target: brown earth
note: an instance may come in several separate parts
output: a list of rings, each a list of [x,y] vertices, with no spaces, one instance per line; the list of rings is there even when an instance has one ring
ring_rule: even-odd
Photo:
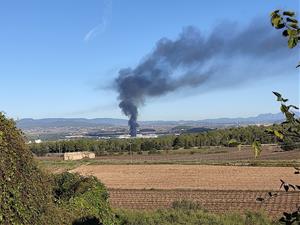
[[[254,211],[259,210],[263,210],[269,215],[275,217],[281,216],[282,212],[295,210],[300,201],[300,192],[294,192],[286,193],[282,191],[278,192],[281,178],[290,183],[299,183],[299,175],[294,174],[294,169],[290,167],[254,167],[191,165],[83,165],[71,171],[78,172],[85,175],[93,175],[99,178],[109,189],[111,205],[115,208],[140,209],[149,210],[170,207],[174,201],[183,200],[189,200],[198,202],[203,208],[211,212],[222,213],[230,211],[243,212],[249,210]],[[263,203],[255,201],[259,197],[268,198],[268,191],[276,192],[280,195]]]
[[[100,179],[108,188],[123,189],[185,189],[218,190],[278,190],[280,183],[280,179],[284,179],[287,183],[299,183],[299,175],[294,174],[294,169],[290,167],[275,167],[221,166],[199,165],[83,165],[71,171],[86,175],[93,175]]]
[[[222,147],[217,149],[218,152],[211,152],[187,154],[132,155],[108,156],[97,157],[97,159],[89,161],[90,165],[82,165],[71,172],[78,172],[84,175],[93,175],[97,177],[108,187],[110,194],[110,201],[113,207],[117,208],[138,209],[145,209],[149,210],[168,207],[176,200],[189,200],[196,201],[209,211],[221,213],[228,211],[236,211],[241,212],[245,210],[265,210],[270,216],[280,216],[283,211],[291,211],[295,209],[300,202],[300,192],[295,192],[286,194],[280,193],[279,197],[272,198],[264,203],[260,203],[256,201],[257,197],[267,197],[269,191],[278,191],[280,184],[280,179],[284,179],[287,183],[299,184],[300,179],[299,175],[294,174],[294,169],[291,167],[265,167],[231,166],[193,165],[182,165],[192,163],[209,164],[240,161],[242,165],[248,165],[246,161],[253,162],[253,153],[251,147],[244,147],[240,152],[235,148],[226,148]],[[282,151],[276,146],[264,146],[262,153],[259,160],[273,162],[276,164],[276,160],[289,160],[289,162],[299,162],[300,158],[300,154],[299,149],[287,152]],[[101,162],[122,165],[95,165]],[[131,162],[142,165],[123,165]],[[171,164],[167,165],[159,164],[161,162]],[[153,165],[148,165],[152,163],[159,163]],[[273,165],[272,162],[267,165]]]
[[[202,207],[210,212],[218,213],[233,212],[258,211],[258,210],[265,211],[269,216],[276,217],[282,216],[282,212],[290,212],[295,210],[300,201],[300,192],[292,192],[288,194],[281,192],[276,192],[279,194],[277,198],[272,198],[262,203],[255,200],[259,197],[268,198],[268,193],[265,191],[247,191],[227,190],[223,191],[219,190],[141,190],[119,189],[109,189],[110,197],[110,203],[115,208],[120,208],[144,210],[154,210],[160,208],[164,208],[171,207],[172,202],[180,200],[187,200],[199,203]]]
[[[123,155],[103,156],[99,156],[95,159],[90,162],[96,161],[99,162],[116,164],[129,163],[154,163],[158,162],[171,163],[194,163],[194,162],[207,164],[214,163],[219,163],[229,161],[252,161],[254,157],[253,151],[250,146],[243,146],[241,151],[238,151],[237,148],[221,147],[211,147],[207,149],[202,153],[197,152],[198,148],[193,151],[193,149],[186,150],[186,151],[182,149],[178,150],[171,150],[167,155],[165,150],[162,154],[142,155],[133,154],[132,156],[127,154]],[[263,145],[262,152],[258,160],[300,160],[300,148],[292,151],[282,151],[278,146],[274,145]],[[58,157],[38,157],[38,159],[43,160],[62,160]]]
[[[111,156],[107,156],[97,157],[97,161],[109,162],[114,163],[118,163],[122,162],[127,163],[132,161],[134,163],[141,163],[145,162],[149,163],[158,161],[169,162],[180,162],[184,163],[193,162],[201,162],[208,163],[224,161],[243,160],[253,160],[254,156],[252,148],[248,146],[243,146],[241,151],[238,151],[237,148],[219,147],[220,148],[214,147],[210,150],[204,153],[197,153],[189,154],[165,154],[143,155],[135,155],[131,156],[129,155]],[[268,145],[264,145],[259,160],[300,160],[300,151],[299,149],[291,151],[282,151],[278,146]],[[176,153],[176,149],[171,152]],[[181,152],[184,150],[180,150]]]

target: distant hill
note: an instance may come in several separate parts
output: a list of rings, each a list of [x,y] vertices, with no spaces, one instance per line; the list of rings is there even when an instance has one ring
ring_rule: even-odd
[[[267,124],[278,123],[284,120],[283,114],[279,113],[276,114],[269,113],[265,114],[261,114],[257,116],[253,117],[241,118],[219,118],[215,119],[193,120],[167,121],[139,121],[140,125],[144,125],[145,126],[150,125],[165,126],[163,125],[174,126],[214,126],[214,127],[230,125],[237,125],[260,124]],[[123,119],[105,118],[88,119],[82,118],[55,118],[35,119],[28,118],[24,119],[17,120],[17,126],[22,129],[45,128],[60,127],[58,128],[69,127],[74,127],[72,128],[81,127],[87,127],[110,126],[127,126],[127,120]]]
[[[24,119],[21,119],[17,121],[17,126],[22,129],[44,128],[57,127],[87,127],[106,126],[123,126],[127,125],[127,120],[122,119],[104,118],[89,119],[81,118],[53,118],[37,119],[28,118]]]

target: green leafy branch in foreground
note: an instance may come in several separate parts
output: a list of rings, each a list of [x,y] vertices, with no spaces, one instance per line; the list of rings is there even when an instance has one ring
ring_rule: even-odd
[[[285,11],[281,12],[280,10],[276,10],[271,13],[271,25],[277,29],[283,29],[282,35],[288,39],[288,47],[290,48],[294,48],[298,43],[300,39],[300,30],[296,16],[295,12],[289,11]],[[300,63],[296,67],[300,67]]]
[[[290,139],[293,148],[298,147],[294,143],[300,142],[300,119],[295,117],[295,113],[290,110],[293,109],[299,110],[298,106],[290,105],[285,104],[289,100],[284,98],[283,98],[281,94],[277,92],[273,92],[277,99],[281,104],[280,108],[286,119],[281,125],[282,129],[281,131],[275,130],[268,130],[268,132],[274,134],[282,143],[286,142],[288,147]],[[288,47],[292,48],[296,47],[300,38],[300,30],[298,25],[298,21],[295,17],[295,13],[290,11],[284,11],[276,10],[271,13],[271,25],[277,29],[283,29],[282,35],[288,38]],[[298,205],[297,210],[291,213],[284,212],[282,217],[279,221],[285,224],[290,225],[295,223],[300,225],[300,206]],[[284,188],[287,193],[291,189],[295,190],[300,191],[300,185],[296,185],[290,184],[284,181],[285,180],[280,180],[281,184],[280,188]],[[295,167],[295,174],[300,174],[300,169]],[[269,193],[270,197],[277,196]],[[295,67],[300,67],[300,62],[299,64]]]
[[[265,198],[260,197],[256,199],[256,200],[263,203],[264,202],[266,202],[273,198],[280,197],[278,196],[289,194],[298,194],[300,190],[300,185],[298,185],[290,184],[282,180],[281,180],[280,191],[282,188],[286,191],[282,193],[268,192],[268,196],[269,197]],[[284,212],[282,217],[280,218],[279,222],[280,222],[287,225],[299,224],[300,220],[300,205],[297,205],[296,208],[297,208],[294,212],[288,213],[289,212]],[[295,171],[294,173],[296,174],[300,174],[300,168],[294,167]],[[294,192],[289,192],[292,190]]]
[[[285,117],[285,121],[281,123],[280,130],[278,129],[267,129],[266,131],[267,133],[275,135],[279,142],[281,146],[284,150],[290,150],[296,148],[300,146],[300,119],[296,117],[295,113],[291,109],[298,110],[300,109],[297,106],[293,105],[287,105],[288,99],[283,98],[281,94],[277,92],[273,92],[276,97],[277,97],[277,101],[281,103],[280,111],[283,113]]]
[[[267,129],[267,132],[276,136],[281,143],[283,147],[286,147],[284,143],[292,143],[292,146],[287,147],[292,148],[297,147],[297,141],[300,141],[300,119],[296,117],[295,113],[291,109],[299,110],[298,106],[291,105],[287,105],[288,99],[283,98],[281,94],[277,92],[272,93],[277,97],[277,101],[281,103],[281,107],[280,108],[285,117],[285,121],[281,123],[282,130]],[[300,206],[298,205],[296,210],[292,213],[284,212],[283,217],[279,220],[284,224],[289,225],[296,224],[300,222]],[[297,194],[300,190],[300,185],[290,184],[281,179],[280,189],[284,189],[286,193],[290,190],[293,190],[292,194],[295,193]],[[270,199],[274,197],[278,197],[280,194],[269,192],[269,199],[258,198],[257,201],[265,201]],[[295,174],[300,174],[300,169],[295,166]]]

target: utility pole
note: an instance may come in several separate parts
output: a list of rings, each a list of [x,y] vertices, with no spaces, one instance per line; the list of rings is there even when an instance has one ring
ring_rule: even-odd
[[[130,149],[130,156],[131,164],[133,164],[132,153],[132,141],[130,139],[130,145],[129,143]]]

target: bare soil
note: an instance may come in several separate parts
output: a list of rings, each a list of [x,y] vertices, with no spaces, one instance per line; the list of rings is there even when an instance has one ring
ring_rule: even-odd
[[[218,147],[220,148],[215,147],[210,150],[205,151],[205,153],[193,153],[193,150],[186,150],[187,154],[180,154],[176,154],[176,150],[172,150],[172,154],[166,154],[165,152],[161,154],[147,155],[133,155],[107,156],[97,157],[97,161],[109,162],[114,163],[129,163],[127,162],[140,163],[146,162],[148,163],[160,161],[167,162],[186,162],[184,163],[193,162],[203,162],[207,163],[214,162],[226,161],[243,160],[253,160],[254,156],[252,148],[249,146],[244,146],[240,151],[235,148]],[[300,160],[300,148],[292,151],[282,151],[278,146],[268,145],[264,145],[259,160]],[[181,153],[184,151],[180,150]]]
[[[226,190],[222,191],[208,190],[142,190],[120,189],[109,189],[110,197],[110,203],[115,208],[119,208],[143,210],[154,210],[160,208],[165,208],[170,207],[174,201],[183,200],[187,200],[197,202],[204,209],[216,213],[236,212],[255,211],[265,211],[269,216],[276,217],[281,217],[283,212],[291,212],[295,210],[300,201],[300,192],[295,192],[287,194],[282,192],[278,192],[279,196],[263,203],[256,201],[258,197],[268,198],[268,193],[265,191],[238,191],[232,190],[228,191]]]
[[[93,175],[100,179],[108,188],[123,189],[183,189],[218,190],[278,190],[280,183],[280,179],[284,179],[287,183],[299,183],[299,175],[294,174],[294,169],[290,167],[251,167],[245,166],[241,167],[237,166],[221,166],[199,165],[83,165],[71,171],[86,175]]]

